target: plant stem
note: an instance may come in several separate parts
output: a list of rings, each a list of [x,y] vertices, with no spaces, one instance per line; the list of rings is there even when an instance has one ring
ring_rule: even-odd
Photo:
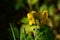
[[[10,25],[10,26],[12,33],[14,40],[16,40],[14,32],[11,24]]]
[[[32,11],[32,6],[33,5],[29,4],[30,11]]]

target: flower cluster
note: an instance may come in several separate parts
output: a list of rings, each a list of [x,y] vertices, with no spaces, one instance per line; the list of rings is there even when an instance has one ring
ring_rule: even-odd
[[[32,11],[28,13],[27,16],[29,21],[29,25],[35,24],[35,20],[33,16],[34,13],[36,13],[36,11]]]
[[[40,21],[36,21],[35,16],[38,17],[36,16],[40,17],[38,19],[42,20],[40,22],[42,23],[46,23],[46,22],[48,18],[48,11],[46,10],[44,10],[41,14],[36,12],[37,11],[32,11],[27,14],[28,22],[29,20],[29,25],[35,24],[39,24],[39,22]],[[37,14],[38,14],[38,15],[37,16]]]

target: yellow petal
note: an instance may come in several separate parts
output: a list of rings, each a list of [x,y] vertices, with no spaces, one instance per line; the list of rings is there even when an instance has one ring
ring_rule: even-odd
[[[29,25],[32,25],[32,23],[33,22],[29,21]]]
[[[29,24],[32,24],[30,25],[35,24],[35,22],[34,18],[30,18],[29,20]]]
[[[27,14],[27,17],[29,21],[29,25],[35,24],[35,20],[33,16],[34,13],[36,13],[36,11],[31,11],[31,12]]]
[[[32,13],[32,14],[37,12],[35,11],[31,11],[28,13]]]
[[[48,17],[48,11],[46,10],[44,10],[41,15],[41,17],[49,18]]]
[[[28,19],[32,18],[34,16],[30,13],[27,14]]]

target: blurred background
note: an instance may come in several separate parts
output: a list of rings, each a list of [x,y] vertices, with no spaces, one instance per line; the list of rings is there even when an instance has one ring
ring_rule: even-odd
[[[60,40],[60,0],[0,0],[0,40],[13,40],[12,36],[15,32],[16,39],[19,40],[20,26],[21,28],[22,23],[19,21],[23,18],[26,17],[28,12],[34,10],[39,12],[40,13],[44,10],[46,10],[44,9],[48,10],[49,13],[48,13],[50,20],[50,25],[52,28],[54,32],[56,38],[54,39],[59,40]],[[9,24],[10,22],[11,24],[12,25]],[[14,31],[14,33],[11,32]],[[13,26],[13,31],[12,29]],[[24,20],[25,20],[25,19],[24,18]],[[11,28],[11,26],[12,26],[12,27]]]

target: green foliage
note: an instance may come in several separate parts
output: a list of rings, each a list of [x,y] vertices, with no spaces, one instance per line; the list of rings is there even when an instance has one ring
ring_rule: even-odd
[[[18,10],[24,5],[26,1],[24,0],[18,0],[18,1],[15,6],[15,9]]]
[[[13,27],[13,30],[15,34],[16,38],[19,38],[19,31],[17,27]]]
[[[38,0],[18,0],[16,4],[15,5],[15,9],[18,10],[22,7],[23,7],[27,6],[24,4],[26,3],[30,6],[28,7],[32,7],[32,5],[36,5],[37,2],[38,4]]]
[[[49,10],[47,11],[49,11],[49,15],[53,15],[54,11],[54,9],[55,9],[53,4],[49,6]]]
[[[11,36],[11,38],[14,40],[18,40],[19,38],[19,31],[17,27],[13,24],[11,25],[10,23],[10,31],[9,29]]]
[[[57,4],[58,8],[59,10],[60,8],[60,0],[58,0]]]
[[[24,38],[25,40],[29,40],[30,39],[30,40],[54,40],[54,35],[52,29],[51,28],[49,28],[49,26],[42,24],[39,26],[39,28],[36,28],[36,26],[35,25],[29,26],[28,25],[23,25],[20,31],[21,33],[20,33],[20,37],[22,39]],[[28,28],[30,28],[31,29],[32,26],[33,30],[31,33],[28,33],[29,32],[29,29]],[[34,35],[33,32],[35,32],[35,37]],[[35,28],[33,28],[34,26]],[[28,28],[27,28],[28,27]],[[35,28],[36,28],[36,29]],[[35,29],[35,30],[34,29]],[[32,34],[33,34],[33,35]],[[23,36],[22,36],[23,35]]]
[[[47,10],[47,6],[48,5],[44,4],[39,8],[39,11],[41,14],[43,10]]]
[[[22,23],[28,23],[28,21],[27,17],[23,17],[21,20]]]
[[[39,1],[37,0],[27,0],[27,2],[29,5],[33,5],[37,3]]]
[[[54,35],[52,29],[48,28],[50,27],[46,25],[40,25],[40,29],[38,30],[39,32],[38,31],[39,37],[38,39],[41,40],[54,40]]]
[[[22,25],[20,31],[20,40],[24,39],[25,40],[33,40],[32,33],[31,35],[32,32],[30,31],[33,31],[30,29],[36,26],[31,26],[27,24],[26,25]],[[31,32],[31,33],[30,33],[30,32]]]

